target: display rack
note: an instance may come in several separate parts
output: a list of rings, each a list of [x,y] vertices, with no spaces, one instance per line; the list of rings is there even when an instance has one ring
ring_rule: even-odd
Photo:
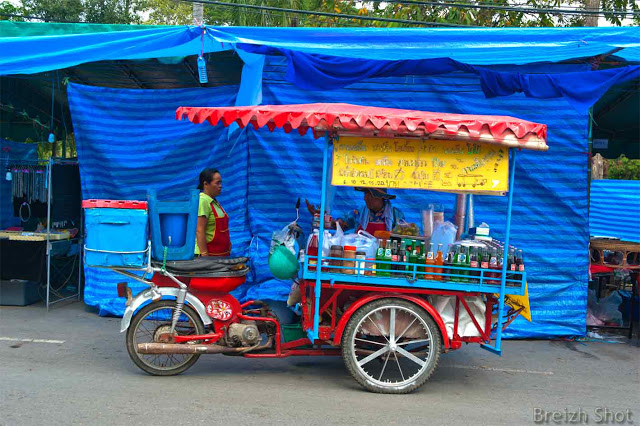
[[[35,241],[42,241],[45,245],[46,267],[45,303],[48,310],[53,304],[67,300],[74,299],[80,300],[82,289],[82,270],[81,266],[82,252],[82,235],[80,231],[83,226],[83,218],[81,208],[79,212],[78,234],[74,237],[63,238],[58,234],[53,233],[52,222],[53,184],[52,176],[55,165],[78,165],[76,160],[52,158],[48,160],[18,160],[6,163],[8,167],[32,166],[45,166],[44,179],[36,183],[43,186],[46,193],[47,211],[47,223],[46,232],[27,232],[17,231],[3,232],[10,240]],[[52,258],[66,252],[73,244],[77,244],[78,251],[70,257],[69,263],[59,269],[63,269],[70,264],[72,269],[64,284],[66,284],[74,273],[75,268],[78,267],[77,278],[77,289],[71,294],[63,294],[62,289],[67,286],[53,288],[52,278],[55,267],[52,263]]]

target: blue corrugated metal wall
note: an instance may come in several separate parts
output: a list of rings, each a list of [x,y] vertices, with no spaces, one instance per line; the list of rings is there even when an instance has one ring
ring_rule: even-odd
[[[640,181],[612,180],[592,180],[590,191],[590,202],[589,231],[591,236],[607,236],[640,243]]]

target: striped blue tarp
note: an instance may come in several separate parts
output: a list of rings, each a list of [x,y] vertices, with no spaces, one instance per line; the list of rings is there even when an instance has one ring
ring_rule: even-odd
[[[477,76],[461,73],[432,77],[414,77],[372,79],[340,90],[325,92],[305,92],[285,82],[286,59],[269,58],[264,71],[263,104],[277,104],[323,102],[346,102],[356,104],[455,113],[507,115],[548,124],[549,152],[522,151],[518,154],[512,228],[512,244],[525,250],[533,324],[518,318],[507,330],[507,337],[545,337],[563,335],[583,335],[586,329],[586,305],[588,258],[587,188],[587,114],[578,112],[567,101],[560,99],[542,101],[519,96],[485,99]],[[289,292],[289,283],[276,280],[269,274],[266,264],[266,253],[271,231],[280,228],[295,217],[294,205],[297,197],[305,197],[319,204],[321,172],[321,140],[315,140],[309,135],[302,138],[296,133],[270,132],[263,130],[248,133],[249,167],[252,177],[248,203],[250,207],[248,214],[252,234],[258,236],[261,255],[255,260],[256,286],[249,290],[250,297],[283,298]],[[409,221],[420,223],[420,209],[431,202],[444,202],[446,219],[453,220],[454,195],[422,191],[395,190],[398,198],[393,202],[403,210]],[[476,196],[475,201],[475,220],[488,222],[495,236],[503,240],[506,217],[506,197]],[[332,210],[334,217],[363,203],[361,194],[347,188],[336,188],[336,197]],[[306,211],[301,214],[308,230],[311,219]],[[558,71],[570,70],[559,65]]]
[[[640,243],[640,181],[614,180],[591,180],[590,197],[589,232],[592,237],[601,236],[618,238],[622,240]]]
[[[163,189],[172,197],[191,187],[200,168],[210,164],[220,168],[225,182],[221,201],[231,216],[234,251],[252,254],[252,278],[241,294],[242,298],[285,299],[291,283],[273,279],[266,264],[271,233],[295,219],[295,200],[300,197],[319,203],[321,172],[321,141],[305,136],[249,129],[235,133],[226,141],[222,127],[213,128],[207,124],[171,123],[175,106],[230,105],[234,88],[178,90],[170,92],[130,90],[99,89],[73,85],[69,93],[79,150],[84,196],[110,198],[140,198],[148,187]],[[509,337],[543,337],[584,334],[586,326],[587,254],[587,115],[577,111],[563,99],[535,100],[523,95],[490,99],[484,98],[477,75],[459,73],[434,77],[401,77],[373,79],[331,92],[306,92],[285,81],[285,58],[269,58],[264,71],[263,104],[334,102],[456,113],[507,115],[547,124],[550,150],[546,153],[524,151],[518,154],[512,244],[525,249],[533,323],[517,319],[508,330]],[[444,202],[446,219],[452,219],[454,195],[433,192],[398,190],[396,203],[404,212],[408,220],[419,223],[420,209],[431,202]],[[121,314],[123,304],[115,298],[114,280],[108,283],[104,274],[88,270],[86,302],[100,306],[103,313]],[[475,220],[488,222],[495,236],[503,239],[506,211],[506,197],[477,196]],[[363,203],[361,193],[338,187],[331,213],[336,216]],[[311,218],[304,208],[300,221],[305,231],[310,228]],[[567,71],[566,67],[558,66],[558,71]]]
[[[171,90],[122,90],[69,84],[68,89],[69,101],[77,144],[83,198],[145,200],[147,189],[157,189],[159,198],[172,200],[187,199],[188,189],[197,187],[198,175],[203,168],[213,166],[224,170],[224,193],[220,200],[231,215],[231,229],[236,247],[248,246],[249,238],[244,217],[243,211],[247,185],[246,168],[239,165],[245,162],[246,150],[237,145],[231,152],[225,129],[208,126],[195,126],[188,122],[175,121],[175,109],[181,105],[233,105],[238,86]],[[124,301],[117,298],[115,283],[123,281],[123,277],[103,269],[85,268],[85,302],[100,309],[101,314],[121,315],[124,311]],[[132,282],[134,290],[142,288],[140,284]]]

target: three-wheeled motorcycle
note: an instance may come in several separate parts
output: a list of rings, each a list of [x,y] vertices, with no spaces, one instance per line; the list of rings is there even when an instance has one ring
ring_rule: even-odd
[[[199,257],[189,261],[165,261],[147,256],[146,264],[138,268],[110,267],[115,271],[149,287],[134,297],[126,283],[118,284],[119,296],[128,298],[120,329],[125,332],[127,349],[135,364],[152,375],[173,375],[184,372],[203,354],[221,354],[253,358],[330,355],[341,356],[352,376],[369,391],[384,393],[409,393],[424,384],[434,372],[442,353],[460,348],[463,342],[480,344],[492,353],[501,354],[502,332],[525,308],[524,304],[505,304],[505,299],[526,296],[526,272],[511,275],[507,270],[507,250],[500,271],[449,265],[445,268],[408,262],[401,268],[390,267],[379,273],[386,261],[347,263],[320,251],[316,254],[306,253],[296,280],[300,293],[300,325],[283,325],[269,305],[259,300],[239,301],[229,293],[244,283],[249,270],[247,258]],[[546,150],[546,126],[509,117],[446,114],[340,104],[238,106],[234,107],[179,107],[176,118],[186,118],[197,124],[250,126],[303,134],[311,130],[316,139],[323,138],[321,211],[325,211],[329,185],[420,189],[507,196],[504,247],[509,247],[515,175],[516,153],[523,149]],[[455,175],[420,173],[421,168],[445,163],[435,153],[448,157]],[[496,172],[502,167],[506,169],[501,178],[481,178],[477,170],[487,165]],[[319,247],[324,247],[325,223],[320,221]],[[399,163],[404,169],[397,173]]]

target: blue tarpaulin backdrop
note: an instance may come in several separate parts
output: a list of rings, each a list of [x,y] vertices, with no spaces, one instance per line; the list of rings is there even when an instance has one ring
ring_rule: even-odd
[[[610,180],[592,180],[590,191],[590,206],[589,229],[591,236],[600,236],[613,237],[628,241],[640,243],[640,181]]]
[[[95,198],[142,198],[148,187],[154,187],[170,198],[178,196],[194,185],[197,174],[206,164],[222,169],[224,185],[220,200],[230,214],[235,254],[248,253],[252,255],[252,281],[237,293],[240,298],[285,299],[291,282],[275,280],[268,271],[266,261],[271,232],[282,227],[295,218],[295,199],[300,196],[319,202],[321,173],[321,142],[292,133],[247,130],[234,132],[227,141],[224,128],[174,121],[175,106],[232,105],[237,87],[161,91],[108,89],[71,85],[69,92],[83,180],[83,196]],[[285,80],[286,57],[269,57],[263,75],[263,104],[334,102],[458,113],[509,115],[548,124],[550,152],[520,152],[518,159],[512,244],[525,248],[534,323],[517,320],[507,331],[510,337],[547,337],[557,335],[581,335],[585,331],[588,233],[587,226],[587,113],[575,110],[565,99],[535,100],[522,95],[485,99],[478,75],[465,73],[426,77],[411,76],[370,79],[336,91],[318,92],[303,91]],[[121,314],[124,305],[116,297],[112,278],[88,269],[85,301],[100,306],[102,314]],[[409,221],[419,222],[419,208],[433,201],[444,201],[447,219],[451,219],[454,195],[416,191],[398,191],[396,205],[403,209]],[[476,197],[476,219],[490,224],[496,236],[503,238],[506,203],[505,197]],[[337,188],[333,210],[335,216],[362,203],[362,195],[346,188]],[[303,226],[310,227],[310,217],[305,211],[302,216]],[[574,69],[567,65],[556,68],[560,72]],[[558,236],[562,236],[562,244],[553,245]],[[530,73],[541,69],[531,66]]]

